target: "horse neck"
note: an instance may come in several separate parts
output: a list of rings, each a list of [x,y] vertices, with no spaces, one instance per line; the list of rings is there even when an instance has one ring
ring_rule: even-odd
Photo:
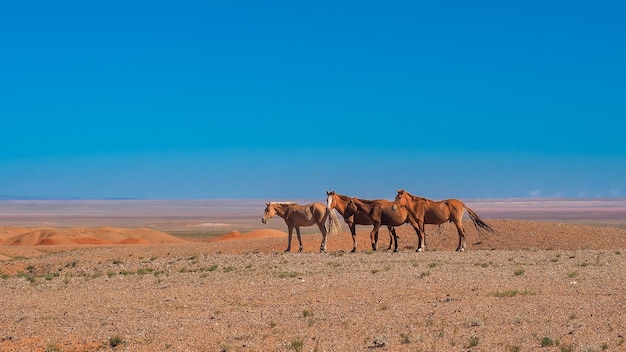
[[[360,199],[356,198],[352,200],[353,201],[357,207],[357,209],[367,213],[369,213],[372,208],[376,205],[376,202],[366,202]]]
[[[412,208],[414,212],[420,209],[426,209],[430,206],[433,201],[429,199],[417,196],[409,195],[409,199],[407,203],[407,208]]]
[[[277,215],[282,218],[283,218],[284,220],[287,209],[294,204],[285,204],[277,203],[273,205]]]
[[[335,209],[342,215],[344,214],[348,203],[350,201],[350,197],[342,195],[336,194],[336,198],[332,201],[334,202],[333,207]]]

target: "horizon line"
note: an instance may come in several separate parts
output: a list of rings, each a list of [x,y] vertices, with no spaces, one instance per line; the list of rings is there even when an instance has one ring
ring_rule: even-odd
[[[190,201],[213,200],[256,200],[269,199],[265,197],[254,197],[250,198],[234,197],[216,197],[194,198],[151,198],[129,197],[78,197],[70,196],[66,197],[44,196],[18,196],[0,195],[0,201]],[[536,197],[526,196],[528,197],[456,197],[461,199],[476,200],[564,200],[597,200],[626,199],[626,196],[612,196],[590,197],[560,197],[556,196]],[[311,200],[316,198],[308,197],[294,197],[291,199],[306,200]],[[443,199],[451,199],[449,198],[440,198]],[[276,197],[279,198],[286,198],[284,197]]]

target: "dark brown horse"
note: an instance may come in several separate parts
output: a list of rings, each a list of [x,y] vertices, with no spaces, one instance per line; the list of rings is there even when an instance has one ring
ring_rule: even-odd
[[[349,196],[338,194],[334,191],[327,192],[327,207],[331,212],[335,209],[344,217],[344,221],[348,224],[351,232],[353,243],[353,248],[351,252],[356,252],[356,225],[375,225],[374,221],[370,215],[361,211],[357,211],[349,216],[345,216],[346,208],[351,199]],[[390,250],[395,240],[397,248],[397,236],[395,235],[395,231],[392,226],[388,226],[390,233],[390,241],[389,248]],[[377,237],[372,239],[372,249],[376,250],[376,245]],[[389,209],[392,202],[386,201],[389,202]]]
[[[300,226],[311,226],[317,224],[322,234],[323,238],[320,248],[320,252],[326,251],[326,244],[328,231],[325,224],[326,220],[331,216],[331,221],[334,214],[331,214],[322,203],[314,203],[306,205],[300,205],[290,202],[267,202],[262,221],[264,224],[276,215],[284,219],[288,227],[288,245],[285,253],[291,251],[292,232],[295,227],[299,244],[299,252],[302,252],[303,248],[300,230]],[[330,221],[331,231],[333,227],[337,223],[335,218],[334,222]],[[336,232],[335,230],[330,232]]]
[[[382,224],[388,226],[392,236],[392,241],[395,243],[394,248],[394,252],[398,252],[398,244],[396,232],[394,227],[403,225],[409,221],[409,214],[406,208],[402,208],[395,211],[392,208],[393,203],[386,200],[364,200],[356,198],[351,198],[347,204],[343,216],[348,219],[358,213],[364,214],[374,226],[370,234],[372,249],[376,251],[376,246],[378,239],[378,231]],[[417,233],[418,229],[414,227]]]
[[[465,235],[465,231],[462,224],[462,219],[464,212],[464,208],[468,213],[479,234],[483,230],[495,232],[489,225],[479,218],[477,214],[469,208],[462,201],[455,199],[450,199],[439,201],[434,201],[421,197],[415,196],[401,189],[398,193],[393,203],[393,209],[399,211],[402,209],[407,209],[410,215],[411,220],[416,222],[418,238],[418,246],[417,251],[422,252],[425,248],[425,239],[424,224],[431,224],[438,225],[448,221],[453,222],[457,228],[459,239],[458,245],[456,251],[462,252],[466,250]]]

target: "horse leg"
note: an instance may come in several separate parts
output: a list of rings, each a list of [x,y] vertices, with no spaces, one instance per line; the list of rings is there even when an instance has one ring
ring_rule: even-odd
[[[425,226],[423,222],[420,222],[417,229],[418,242],[418,246],[416,250],[416,252],[422,252],[424,251],[426,246],[425,241]]]
[[[456,249],[457,252],[464,252],[466,249],[465,233],[464,229],[460,220],[455,220],[454,222],[457,228],[459,239],[458,245]]]
[[[378,236],[379,232],[380,224],[374,224],[374,227],[371,233],[370,234],[371,242],[372,246],[372,250],[375,251],[377,250],[377,246]]]
[[[291,244],[292,238],[293,227],[292,226],[288,226],[288,245],[286,250],[284,251],[286,252],[290,252],[291,248]]]
[[[395,231],[393,227],[388,226],[389,234],[389,246],[387,250],[391,250],[393,245],[394,239],[394,235]]]
[[[301,238],[300,227],[298,226],[296,226],[297,237],[299,242],[299,252],[302,252],[303,248],[302,240]]]
[[[320,246],[320,252],[325,252],[326,250],[327,237],[328,231],[326,228],[325,221],[321,223],[318,223],[318,227],[319,227],[323,237],[322,242]]]
[[[357,249],[356,242],[356,224],[350,224],[351,236],[352,236],[353,244],[353,249],[350,251],[353,253],[355,253]]]
[[[395,243],[393,252],[398,252],[398,238],[394,227],[389,227],[390,233],[390,245],[389,249],[391,249],[391,241],[395,241],[393,242]]]

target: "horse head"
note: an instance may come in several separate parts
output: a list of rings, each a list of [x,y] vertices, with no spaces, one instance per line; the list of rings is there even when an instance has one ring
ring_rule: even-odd
[[[407,201],[406,197],[410,194],[403,189],[399,189],[392,205],[392,210],[395,211],[402,207],[406,207],[407,205]]]
[[[350,198],[349,202],[347,204],[343,215],[344,219],[345,219],[349,218],[353,216],[357,213],[358,209],[354,198]]]
[[[335,199],[335,198],[337,195],[335,191],[333,190],[329,192],[329,191],[326,192],[327,196],[327,208],[328,210],[332,210],[336,205],[337,203]]]
[[[266,202],[266,206],[262,219],[261,219],[263,224],[266,224],[270,219],[276,215],[276,211],[272,203],[270,202]]]

